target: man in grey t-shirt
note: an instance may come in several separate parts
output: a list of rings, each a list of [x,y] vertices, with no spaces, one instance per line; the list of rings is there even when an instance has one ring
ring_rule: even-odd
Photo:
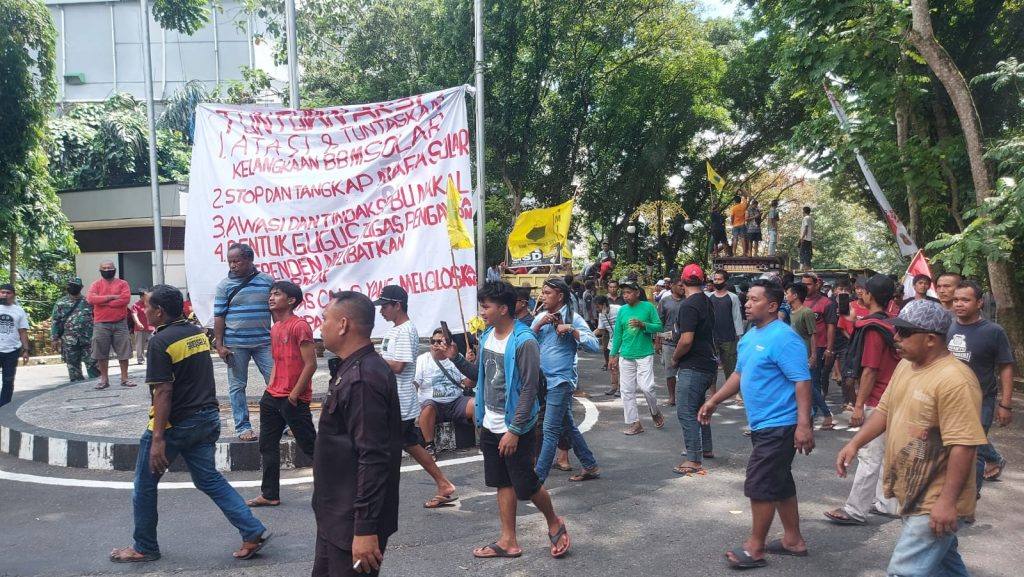
[[[982,425],[987,434],[994,420],[1002,426],[1008,425],[1012,419],[1012,404],[1014,357],[1007,335],[1000,325],[982,318],[981,311],[984,305],[982,288],[973,281],[962,281],[954,293],[953,310],[956,318],[947,331],[947,347],[954,356],[968,364],[977,377],[982,390]],[[990,442],[977,448],[977,486],[979,494],[982,482],[996,480],[1001,474],[1007,462]]]
[[[678,337],[673,330],[676,325],[679,309],[684,298],[684,287],[680,278],[673,279],[669,287],[670,293],[662,298],[658,303],[658,312],[664,327],[669,330],[659,334],[657,338],[662,355],[663,363],[666,373],[666,384],[669,396],[668,406],[676,406],[676,376],[677,368],[673,357],[678,341]]]

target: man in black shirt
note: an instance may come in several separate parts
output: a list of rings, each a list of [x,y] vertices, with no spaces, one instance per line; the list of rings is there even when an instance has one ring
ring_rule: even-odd
[[[179,289],[166,285],[156,285],[152,290],[146,310],[148,321],[158,329],[149,342],[146,379],[151,391],[152,402],[149,425],[141,438],[135,472],[133,499],[135,528],[133,546],[113,550],[109,558],[115,562],[142,562],[160,559],[160,551],[157,541],[157,485],[173,460],[180,454],[190,471],[194,484],[212,499],[241,534],[243,541],[241,548],[232,554],[238,559],[249,559],[259,551],[270,537],[270,532],[252,513],[242,498],[217,470],[214,456],[216,442],[220,435],[220,423],[209,341],[202,329],[189,323],[182,317],[183,299]]]
[[[374,348],[370,340],[375,314],[373,303],[363,293],[338,292],[325,310],[321,333],[325,347],[338,355],[341,361],[322,408],[313,461],[314,485],[312,500],[317,526],[313,577],[336,577],[363,574],[377,575],[389,537],[397,530],[400,464],[404,444],[396,378],[394,373]]]
[[[697,413],[705,401],[708,389],[716,383],[717,361],[714,343],[714,325],[710,300],[701,289],[706,281],[702,270],[697,264],[689,264],[684,268],[682,275],[685,298],[680,305],[675,326],[673,330],[678,339],[673,358],[677,366],[677,415],[683,431],[687,459],[673,469],[676,473],[684,475],[702,474],[706,472],[702,465],[704,458],[714,458],[710,425],[700,425],[697,420]]]

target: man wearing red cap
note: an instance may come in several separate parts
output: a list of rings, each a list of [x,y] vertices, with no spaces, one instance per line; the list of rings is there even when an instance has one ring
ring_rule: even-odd
[[[706,281],[703,270],[697,264],[690,264],[683,268],[682,278],[677,282],[683,286],[685,298],[680,305],[675,325],[672,330],[677,342],[673,357],[677,370],[677,414],[684,436],[686,460],[673,469],[681,475],[703,474],[705,470],[702,465],[704,458],[713,458],[710,424],[700,425],[697,420],[697,413],[704,403],[708,390],[715,384],[717,373],[717,362],[713,337],[714,325],[712,304],[708,296],[701,290]]]

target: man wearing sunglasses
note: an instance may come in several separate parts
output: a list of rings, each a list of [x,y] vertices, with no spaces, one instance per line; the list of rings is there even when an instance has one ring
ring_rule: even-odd
[[[946,346],[946,335],[952,319],[940,304],[925,300],[910,302],[891,323],[897,328],[896,345],[902,358],[876,408],[858,433],[838,454],[835,467],[840,477],[844,477],[860,448],[882,434],[886,434],[885,461],[882,472],[885,495],[899,500],[903,527],[886,571],[890,575],[969,575],[958,551],[957,531],[963,521],[973,518],[976,504],[975,463],[977,448],[987,442],[981,422],[982,395],[978,380],[969,366],[952,356]]]

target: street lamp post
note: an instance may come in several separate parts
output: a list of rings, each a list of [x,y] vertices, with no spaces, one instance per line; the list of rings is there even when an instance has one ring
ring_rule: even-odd
[[[147,111],[149,156],[151,187],[154,247],[154,254],[155,258],[153,279],[155,284],[164,284],[164,264],[161,211],[156,142],[156,127],[150,37],[150,29],[148,0],[140,0],[140,19],[142,34],[142,39],[144,74],[144,83]]]

